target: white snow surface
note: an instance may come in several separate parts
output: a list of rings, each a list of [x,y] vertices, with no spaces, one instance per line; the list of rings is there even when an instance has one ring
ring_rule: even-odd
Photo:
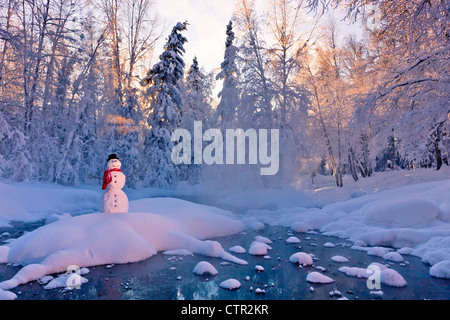
[[[338,255],[334,255],[336,256],[332,256],[331,259],[332,261],[340,263],[344,263],[349,262],[349,261],[350,260],[345,257]]]
[[[241,283],[236,279],[230,278],[220,283],[219,286],[224,289],[233,290],[238,289],[241,287]]]
[[[316,229],[324,234],[344,238],[359,244],[364,243],[370,247],[357,246],[351,247],[381,257],[394,248],[411,248],[408,253],[420,257],[424,263],[432,265],[445,260],[450,260],[450,190],[450,167],[445,166],[439,171],[424,169],[417,169],[412,171],[400,170],[393,172],[375,173],[373,177],[362,179],[355,183],[347,180],[342,188],[332,187],[332,181],[304,192],[313,202],[317,203],[318,207],[310,207],[310,202],[306,201],[304,206],[295,207],[292,203],[274,210],[261,209],[257,210],[248,210],[247,214],[257,216],[260,221],[268,225],[290,227],[300,225]],[[364,190],[356,196],[354,192],[359,190]]]
[[[291,228],[295,233],[315,229],[325,234],[345,238],[355,243],[354,249],[382,253],[383,249],[370,249],[374,247],[403,248],[398,253],[415,255],[431,265],[430,274],[444,278],[450,278],[450,184],[450,167],[444,166],[437,172],[431,169],[403,170],[375,174],[371,177],[362,179],[355,183],[346,179],[342,188],[334,187],[332,177],[319,176],[314,179],[319,184],[303,190],[279,189],[249,190],[225,196],[220,202],[225,205],[247,210],[242,215],[212,207],[172,198],[149,198],[133,200],[140,197],[158,194],[180,196],[185,192],[194,195],[205,190],[199,187],[191,187],[176,191],[148,190],[124,191],[131,197],[129,212],[122,214],[107,214],[97,212],[104,192],[91,186],[68,187],[47,183],[12,183],[4,179],[0,180],[0,226],[8,226],[12,220],[29,222],[47,218],[47,224],[0,247],[0,263],[16,263],[25,265],[13,278],[0,283],[0,297],[11,298],[13,294],[4,291],[46,275],[65,271],[68,265],[87,267],[95,265],[134,262],[148,258],[160,251],[186,249],[193,253],[216,257],[242,264],[247,263],[226,252],[219,243],[207,239],[239,233],[249,226],[257,230],[264,230],[264,224]],[[261,242],[249,248],[249,253],[266,255],[268,248]],[[357,274],[364,270],[352,270]]]
[[[443,260],[445,261],[441,261],[432,266],[430,270],[430,275],[434,277],[439,278],[450,279],[450,260]]]
[[[198,275],[217,275],[218,273],[217,269],[210,263],[206,261],[201,261],[194,267],[193,272],[194,273]]]
[[[63,214],[67,212],[75,213],[79,213],[98,211],[102,196],[101,190],[95,190],[91,188],[78,188],[66,187],[49,183],[14,183],[1,179],[0,184],[0,226],[9,226],[12,220],[28,222],[47,218],[53,214]]]
[[[219,242],[204,239],[240,233],[244,228],[244,224],[234,218],[231,213],[217,208],[195,204],[187,201],[171,198],[154,198],[132,201],[130,205],[130,212],[121,214],[91,213],[63,219],[40,227],[3,246],[0,246],[0,263],[17,263],[26,265],[12,278],[0,283],[0,288],[6,290],[14,288],[20,284],[36,280],[46,275],[65,271],[70,264],[85,267],[118,263],[126,263],[144,260],[161,251],[180,249],[186,249],[194,253],[214,257],[218,257],[239,264],[248,264],[243,260],[235,257],[224,250]]]
[[[393,269],[389,268],[384,265],[377,263],[373,263],[370,265],[379,267],[380,273],[380,279],[381,283],[389,286],[398,287],[402,287],[407,285],[406,280],[402,277],[400,273]],[[373,274],[373,270],[367,268],[367,269],[359,267],[351,267],[345,266],[338,269],[341,272],[347,275],[352,277],[363,278],[368,278]]]
[[[306,280],[311,283],[326,284],[333,283],[334,281],[333,279],[319,272],[314,271],[307,274]]]
[[[308,266],[313,264],[312,256],[304,252],[297,252],[290,256],[289,261],[293,263],[297,263],[302,266]]]

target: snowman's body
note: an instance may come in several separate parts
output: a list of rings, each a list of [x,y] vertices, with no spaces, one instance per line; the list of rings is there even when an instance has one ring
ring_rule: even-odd
[[[126,179],[124,174],[120,171],[109,171],[110,178],[110,182],[106,185],[106,191],[103,197],[103,212],[108,213],[124,213],[128,212],[129,206],[128,199],[126,195],[122,190],[125,184]],[[120,169],[121,165],[120,161],[116,159],[113,159],[108,162],[108,170],[116,169],[114,170]]]

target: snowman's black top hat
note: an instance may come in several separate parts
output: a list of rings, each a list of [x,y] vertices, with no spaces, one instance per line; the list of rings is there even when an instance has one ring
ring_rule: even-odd
[[[117,154],[110,154],[107,160],[108,163],[111,159],[118,159],[119,161],[119,158],[115,155]]]

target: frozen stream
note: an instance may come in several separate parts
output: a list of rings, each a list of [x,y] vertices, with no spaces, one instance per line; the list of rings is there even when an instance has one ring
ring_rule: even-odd
[[[237,245],[246,249],[247,253],[234,255],[247,261],[249,265],[245,266],[225,262],[221,259],[197,255],[189,256],[158,254],[144,261],[128,264],[91,267],[84,277],[89,281],[77,289],[69,290],[62,288],[46,290],[43,285],[36,281],[19,286],[13,290],[19,300],[24,299],[153,299],[166,300],[187,299],[228,299],[235,300],[273,299],[284,300],[336,299],[341,295],[348,299],[450,299],[450,281],[431,277],[429,273],[429,266],[422,263],[420,259],[414,256],[404,255],[406,263],[388,262],[380,257],[370,256],[365,252],[351,249],[351,242],[339,238],[326,236],[316,233],[293,233],[286,227],[272,227],[266,225],[265,230],[259,231],[247,229],[242,233],[231,236],[214,239],[220,242],[225,250]],[[366,279],[347,276],[337,269],[344,266],[365,268],[372,262],[382,263],[399,272],[407,282],[407,287],[397,288],[381,284],[382,297],[372,294],[366,283]],[[270,250],[267,257],[250,255],[248,251],[250,244],[255,240],[255,236],[264,236],[272,241]],[[289,257],[299,250],[314,255],[313,265],[301,268],[296,264],[289,262]],[[214,276],[200,276],[191,272],[199,261],[208,261],[217,269],[218,274]],[[315,270],[335,280],[332,284],[313,284],[306,281],[307,274]],[[16,224],[14,228],[2,229],[0,233],[8,231],[12,237],[17,237],[25,230],[31,230],[38,227],[40,223],[32,224]],[[21,267],[0,264],[0,280],[11,278]],[[227,290],[219,287],[220,282],[230,278],[240,280],[241,286],[238,290]],[[344,263],[334,262],[330,258],[336,255],[344,256],[350,260]],[[285,240],[294,235],[302,241],[298,244],[288,244]],[[259,273],[254,269],[257,265],[262,266],[265,270]],[[334,247],[323,246],[326,242],[334,243]],[[330,296],[330,292],[338,293]]]

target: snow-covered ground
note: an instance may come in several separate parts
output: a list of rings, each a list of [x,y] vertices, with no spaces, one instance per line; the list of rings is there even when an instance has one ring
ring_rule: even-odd
[[[357,182],[347,181],[343,188],[334,188],[331,177],[315,177],[315,185],[306,186],[304,182],[302,191],[296,189],[282,190],[261,189],[242,192],[219,192],[199,186],[190,189],[183,186],[169,193],[159,190],[125,190],[131,199],[129,214],[104,214],[98,212],[102,191],[92,186],[74,188],[42,183],[12,183],[4,180],[0,180],[0,227],[6,227],[14,221],[33,221],[47,219],[45,225],[14,240],[10,239],[0,247],[0,263],[12,263],[25,266],[11,278],[0,283],[0,299],[14,298],[14,293],[8,291],[23,283],[43,278],[47,275],[65,271],[70,264],[82,267],[125,263],[144,260],[160,252],[190,252],[211,257],[217,257],[241,265],[248,263],[236,255],[246,251],[242,247],[227,251],[217,242],[208,239],[240,233],[247,228],[263,230],[265,225],[290,227],[295,233],[314,229],[326,235],[332,235],[354,241],[353,249],[380,256],[387,261],[401,262],[402,255],[411,254],[419,257],[431,266],[430,276],[450,279],[450,168],[444,167],[438,172],[431,170],[399,171],[376,174],[369,179],[361,179]],[[267,255],[271,248],[267,241],[257,239],[248,250],[249,255]],[[216,206],[207,206],[172,197],[205,197],[215,197]],[[345,264],[342,272],[362,271]],[[322,281],[323,277],[314,273],[308,280]],[[237,208],[234,213],[217,207]],[[165,197],[148,197],[157,195]]]

